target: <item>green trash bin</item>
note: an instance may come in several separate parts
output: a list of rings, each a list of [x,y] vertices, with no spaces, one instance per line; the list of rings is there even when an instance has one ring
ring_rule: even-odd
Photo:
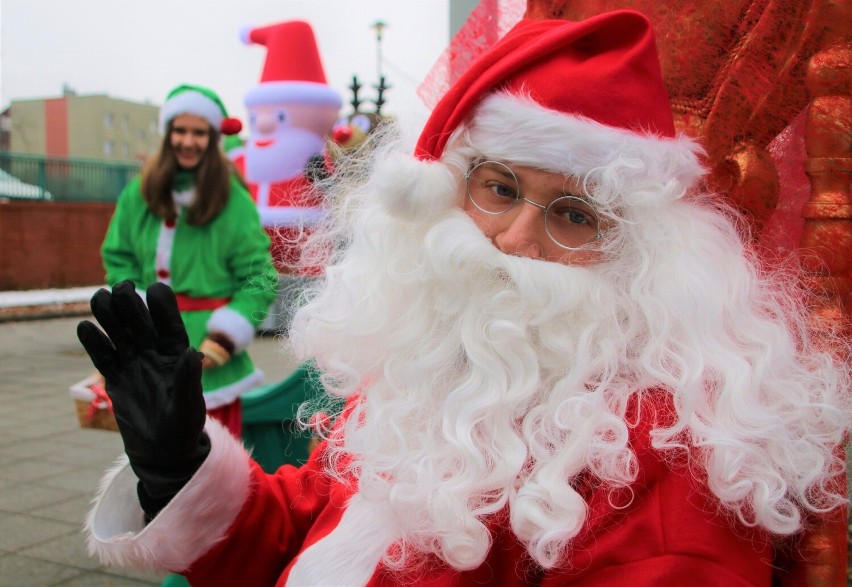
[[[183,576],[176,574],[171,574],[166,577],[160,585],[160,587],[191,587],[187,580]]]
[[[266,472],[272,473],[284,464],[300,465],[307,461],[308,455],[308,446],[312,436],[311,432],[300,428],[296,422],[296,415],[299,405],[323,392],[317,373],[310,363],[303,363],[290,375],[280,382],[258,387],[241,396],[242,404],[242,434],[243,442],[252,452],[252,456]]]

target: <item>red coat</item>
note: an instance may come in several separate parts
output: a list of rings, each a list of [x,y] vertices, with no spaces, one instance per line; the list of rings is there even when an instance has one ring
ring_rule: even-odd
[[[339,525],[352,492],[332,479],[322,470],[323,445],[301,469],[286,465],[274,474],[267,474],[249,458],[241,444],[209,418],[206,428],[211,439],[211,454],[185,488],[146,526],[135,496],[136,480],[128,466],[111,473],[88,520],[89,547],[106,564],[152,568],[184,573],[194,587],[266,586],[284,585],[296,557]],[[488,521],[494,541],[485,563],[473,571],[459,572],[436,561],[414,576],[377,570],[368,585],[468,586],[552,586],[575,585],[587,587],[771,586],[773,550],[767,535],[733,525],[729,515],[720,514],[717,502],[685,468],[666,461],[650,445],[649,434],[653,421],[644,409],[638,425],[629,432],[641,472],[631,488],[614,494],[594,485],[591,479],[577,483],[590,507],[585,529],[571,542],[570,569],[543,571],[532,563],[501,514]],[[784,585],[804,584],[798,575],[787,575]]]
[[[414,578],[377,572],[369,584],[435,586],[529,585],[552,586],[574,584],[585,587],[610,586],[625,582],[631,587],[770,585],[772,551],[765,536],[730,527],[729,521],[713,514],[718,506],[685,470],[672,470],[649,445],[647,423],[631,431],[631,443],[641,465],[641,475],[633,486],[634,499],[627,508],[615,512],[606,493],[589,486],[585,492],[591,511],[584,533],[575,540],[570,562],[575,571],[543,571],[531,563],[523,548],[500,518],[491,521],[494,544],[484,564],[472,572],[459,572],[444,565],[430,565],[426,575],[419,574]],[[188,579],[194,587],[236,585],[283,585],[294,557],[337,527],[350,494],[344,487],[329,480],[320,467],[320,455],[316,455],[301,470],[288,466],[269,476],[253,463],[251,471],[252,492],[227,534],[226,538],[193,564]],[[627,491],[618,495],[626,501]]]

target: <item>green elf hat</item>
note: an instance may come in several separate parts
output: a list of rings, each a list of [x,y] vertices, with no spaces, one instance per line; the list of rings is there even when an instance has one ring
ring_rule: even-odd
[[[213,128],[225,135],[233,135],[239,133],[243,126],[239,119],[228,117],[226,108],[216,93],[208,88],[196,85],[182,84],[170,91],[160,111],[160,124],[161,132],[165,132],[168,123],[177,116],[185,114],[195,115],[208,121]]]

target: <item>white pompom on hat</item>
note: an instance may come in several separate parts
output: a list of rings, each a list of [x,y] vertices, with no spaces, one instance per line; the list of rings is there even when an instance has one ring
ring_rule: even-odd
[[[380,196],[383,207],[390,216],[403,220],[414,221],[431,219],[452,206],[455,198],[456,180],[448,167],[438,162],[424,162],[404,154],[395,154],[382,161],[371,177],[372,187]]]

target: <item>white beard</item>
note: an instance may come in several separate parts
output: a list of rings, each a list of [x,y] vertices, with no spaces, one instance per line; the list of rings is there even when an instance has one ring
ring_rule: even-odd
[[[476,568],[485,558],[491,541],[483,520],[510,504],[515,533],[524,541],[538,542],[547,530],[560,529],[565,540],[577,534],[585,518],[585,502],[564,480],[556,487],[544,478],[556,474],[563,480],[597,461],[611,479],[630,482],[626,426],[608,410],[600,394],[589,394],[624,355],[622,343],[615,343],[618,306],[608,287],[593,270],[505,255],[497,250],[462,211],[450,211],[434,226],[420,228],[376,212],[366,239],[352,243],[348,258],[328,271],[328,287],[296,317],[290,339],[305,356],[317,356],[320,368],[338,383],[341,396],[358,390],[364,401],[348,419],[341,445],[332,451],[358,456],[353,466],[359,481],[359,500],[382,505],[383,541],[375,550],[380,558],[391,543],[402,541],[401,558],[384,564],[410,565],[405,553],[434,553],[457,569]],[[571,433],[560,418],[581,410],[588,425]],[[323,543],[339,548],[353,537],[340,528]],[[600,430],[616,429],[611,445],[600,448]],[[316,563],[328,578],[328,561]]]
[[[606,262],[586,269],[502,255],[458,208],[457,179],[468,160],[516,140],[505,133],[505,117],[495,117],[493,139],[470,149],[463,140],[438,163],[402,164],[390,155],[359,170],[385,170],[362,184],[358,170],[337,194],[338,214],[314,249],[324,253],[343,240],[347,246],[291,323],[290,340],[298,356],[318,361],[327,391],[342,398],[357,393],[362,400],[330,439],[328,473],[344,483],[357,478],[358,488],[338,528],[300,556],[290,580],[296,584],[365,584],[381,561],[390,568],[407,567],[413,558],[434,555],[458,570],[476,568],[486,556],[492,541],[484,522],[507,507],[512,531],[536,562],[547,569],[559,564],[586,520],[586,502],[570,484],[578,473],[589,474],[607,488],[623,487],[635,480],[637,463],[628,445],[627,404],[632,395],[655,388],[671,394],[676,421],[652,431],[652,446],[668,456],[688,458],[721,506],[742,523],[785,536],[802,530],[802,511],[821,513],[848,503],[833,484],[846,465],[835,453],[852,421],[848,343],[812,326],[806,301],[783,272],[764,271],[750,260],[734,224],[707,199],[685,200],[677,189],[661,198],[640,167],[633,171],[616,161],[591,178],[605,186],[608,177],[624,180],[601,194],[627,194],[632,202],[615,205],[625,213],[608,240]],[[685,456],[685,445],[701,454]]]
[[[325,144],[323,138],[312,132],[302,129],[294,128],[285,133],[279,133],[273,136],[275,143],[265,147],[258,147],[254,140],[268,138],[264,136],[250,138],[246,145],[245,166],[245,175],[248,182],[259,184],[289,180],[304,173],[308,160],[313,156],[321,153]]]

